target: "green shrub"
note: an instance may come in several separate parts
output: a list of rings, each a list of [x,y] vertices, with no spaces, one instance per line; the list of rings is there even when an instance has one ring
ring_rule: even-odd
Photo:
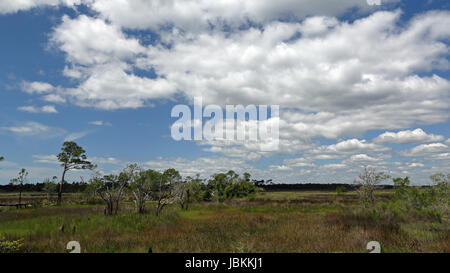
[[[56,202],[48,200],[49,199],[44,199],[43,201],[42,199],[41,206],[44,207],[48,207],[55,206],[56,204]]]
[[[410,181],[408,177],[402,178],[398,177],[400,178],[395,178],[393,179],[394,187],[394,200],[403,200],[407,198],[408,196],[409,191]]]
[[[424,212],[423,213],[426,217],[427,218],[433,221],[440,222],[438,223],[442,223],[442,221],[443,217],[441,212],[433,209],[426,209],[422,211]]]
[[[250,194],[247,196],[247,200],[251,202],[256,200],[256,194]]]
[[[417,216],[421,215],[431,219],[441,221],[443,216],[444,215],[448,215],[448,208],[450,204],[450,192],[449,188],[448,175],[446,176],[442,174],[438,174],[431,176],[431,178],[435,185],[428,188],[422,188],[410,186],[410,182],[408,177],[404,178],[397,178],[393,179],[394,185],[394,196],[392,204],[396,206],[391,208],[391,209],[411,211]]]
[[[204,201],[210,201],[212,198],[212,190],[210,189],[206,189],[202,194],[201,199]]]
[[[346,187],[344,186],[340,186],[336,187],[336,194],[339,196],[345,193],[346,191]]]
[[[0,253],[21,253],[25,252],[25,250],[23,246],[22,240],[14,240],[10,241],[5,239],[4,237],[0,236]]]

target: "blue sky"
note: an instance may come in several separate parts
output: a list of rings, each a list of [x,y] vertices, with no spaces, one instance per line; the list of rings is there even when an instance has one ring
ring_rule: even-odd
[[[76,140],[103,172],[117,172],[128,163],[136,162],[146,168],[161,169],[175,167],[185,175],[199,173],[205,178],[215,172],[233,169],[239,172],[249,171],[255,178],[272,179],[277,182],[351,183],[363,165],[369,165],[397,176],[410,176],[415,184],[427,184],[429,174],[450,171],[449,110],[450,101],[449,62],[450,14],[448,1],[382,1],[382,6],[370,6],[363,0],[321,1],[304,1],[284,0],[275,5],[272,1],[254,0],[217,3],[210,1],[184,1],[28,0],[19,2],[10,0],[0,3],[0,151],[6,160],[0,163],[0,183],[7,183],[23,166],[29,170],[31,183],[61,174],[55,158],[64,140]],[[193,97],[202,97],[205,104],[280,105],[280,148],[275,152],[262,152],[249,143],[232,142],[174,141],[170,135],[170,127],[176,120],[169,115],[176,104],[192,104]],[[83,172],[73,172],[68,179],[76,181],[91,174]]]

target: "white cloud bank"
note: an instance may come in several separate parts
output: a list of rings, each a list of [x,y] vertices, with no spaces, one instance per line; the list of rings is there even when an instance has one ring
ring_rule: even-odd
[[[367,130],[408,128],[416,124],[430,124],[447,121],[448,116],[450,82],[438,75],[418,76],[422,72],[445,70],[449,67],[446,57],[449,49],[443,41],[450,36],[450,31],[445,26],[450,24],[449,12],[430,12],[416,17],[403,27],[399,25],[400,11],[389,12],[379,12],[351,23],[343,22],[331,17],[312,17],[300,22],[269,22],[261,29],[252,27],[241,31],[225,32],[218,30],[210,30],[199,33],[182,32],[173,27],[172,32],[161,32],[162,38],[161,43],[145,46],[138,40],[125,34],[119,25],[83,15],[73,19],[65,17],[52,35],[52,43],[66,53],[68,65],[64,71],[66,75],[76,79],[79,83],[76,87],[59,91],[58,95],[70,99],[77,105],[111,110],[123,108],[135,108],[151,105],[150,100],[169,99],[180,93],[191,100],[194,96],[203,96],[205,103],[222,104],[279,104],[282,108],[282,126],[296,136],[336,138],[361,134]],[[136,69],[155,72],[156,77],[148,77],[134,73]],[[164,41],[170,41],[170,48],[164,46]]]
[[[408,156],[416,157],[419,156],[427,156],[440,153],[442,154],[445,152],[450,152],[449,146],[442,143],[433,143],[429,144],[424,144],[417,146],[413,148],[409,151],[408,152],[404,152],[403,155]]]
[[[281,16],[288,16],[296,19],[315,14],[333,16],[341,14],[353,8],[363,11],[374,10],[368,5],[366,0],[279,0],[275,2],[270,0],[248,0],[244,1],[238,0],[217,1],[201,0],[129,0],[125,1],[121,0],[2,0],[0,4],[0,14],[14,13],[40,7],[56,7],[60,5],[76,8],[77,5],[84,4],[99,13],[103,18],[127,28],[156,28],[169,24],[173,24],[193,30],[207,27],[211,24],[246,24],[249,20],[262,23],[279,18]],[[394,2],[399,2],[399,0],[383,0],[383,4]]]
[[[204,0],[168,1],[121,0],[39,1],[24,0],[19,3],[0,4],[0,13],[9,13],[39,6],[63,4],[70,5],[84,3],[97,13],[93,15],[64,16],[60,25],[56,26],[50,36],[51,45],[65,53],[67,65],[62,72],[75,83],[72,88],[55,87],[49,83],[35,82],[23,82],[22,89],[28,93],[41,96],[44,100],[56,103],[70,102],[80,106],[110,110],[145,107],[157,100],[184,97],[189,100],[202,95],[205,104],[277,104],[281,106],[280,129],[280,154],[300,155],[307,161],[293,160],[271,165],[273,170],[282,171],[284,178],[293,175],[285,170],[293,169],[307,175],[313,170],[329,169],[328,176],[337,170],[350,170],[360,164],[373,164],[385,169],[391,150],[381,145],[388,143],[415,144],[443,141],[443,136],[428,134],[421,129],[404,130],[416,126],[447,122],[450,115],[450,82],[439,72],[448,70],[450,11],[432,11],[414,17],[407,22],[401,21],[401,10],[376,12],[352,22],[341,20],[337,16],[353,7],[362,10],[369,8],[365,0],[320,1],[306,0],[282,0],[214,1]],[[229,156],[234,166],[244,166],[240,160],[256,160],[264,156],[251,145],[208,143],[204,150]],[[425,155],[446,160],[448,145],[440,143],[419,145],[401,154],[407,156]],[[368,130],[390,130],[370,142],[358,139]],[[171,161],[193,173],[199,168],[183,159]],[[337,143],[324,146],[311,141],[315,138],[335,139]],[[313,160],[339,160],[343,161],[317,165]],[[129,30],[143,30],[145,34],[137,35]],[[158,160],[148,166],[158,166]]]
[[[386,132],[378,136],[378,137],[373,140],[378,143],[387,143],[408,144],[415,144],[420,143],[431,142],[442,141],[445,137],[441,135],[428,134],[419,128],[414,130],[410,130],[400,131],[396,133],[392,132]]]

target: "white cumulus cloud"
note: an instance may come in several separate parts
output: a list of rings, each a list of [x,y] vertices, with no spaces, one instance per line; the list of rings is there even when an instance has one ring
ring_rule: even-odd
[[[374,139],[374,142],[381,143],[386,143],[409,144],[413,144],[429,142],[434,142],[443,140],[445,138],[441,135],[428,134],[419,128],[414,130],[410,130],[400,131],[396,133],[392,132],[386,132],[380,135]]]
[[[426,156],[434,154],[448,152],[450,147],[442,143],[432,143],[430,144],[423,144],[415,147],[410,150],[411,151],[401,153],[402,155],[415,157],[416,156]]]
[[[31,106],[24,106],[18,107],[18,110],[31,113],[49,113],[54,114],[58,113],[57,109],[52,105],[46,105],[41,107]]]

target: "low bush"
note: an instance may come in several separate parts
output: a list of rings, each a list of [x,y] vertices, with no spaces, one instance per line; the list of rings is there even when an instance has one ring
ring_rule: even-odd
[[[23,246],[22,240],[7,240],[2,236],[0,236],[0,253],[21,253],[25,252],[25,250]]]

